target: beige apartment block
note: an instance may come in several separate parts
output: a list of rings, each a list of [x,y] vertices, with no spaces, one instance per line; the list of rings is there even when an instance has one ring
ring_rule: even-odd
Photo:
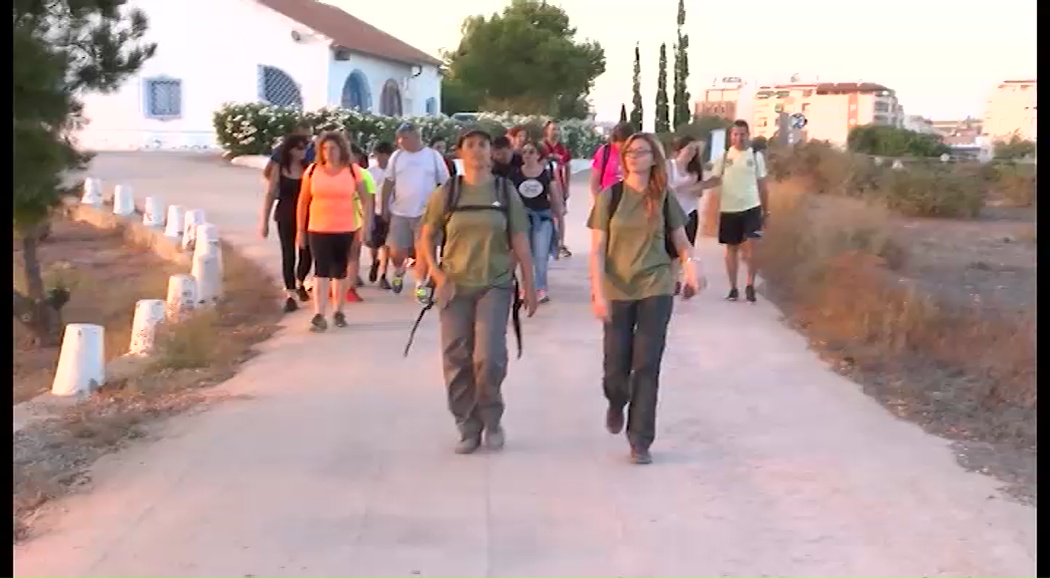
[[[988,100],[983,121],[984,134],[994,140],[1007,139],[1014,134],[1029,140],[1037,140],[1037,80],[1031,80],[1005,80],[994,89]]]
[[[880,84],[863,82],[859,83],[815,83],[760,86],[756,92],[752,125],[752,135],[772,138],[778,129],[778,120],[781,114],[803,113],[808,121],[801,135],[802,140],[826,140],[836,144],[845,144],[850,130],[855,127],[870,124],[879,124],[899,127],[903,125],[903,110],[894,91]]]

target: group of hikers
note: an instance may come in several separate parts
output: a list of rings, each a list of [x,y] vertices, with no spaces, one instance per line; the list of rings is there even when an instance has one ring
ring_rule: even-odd
[[[548,263],[571,254],[564,244],[571,157],[553,121],[544,126],[543,138],[535,142],[522,125],[497,138],[478,128],[465,129],[452,145],[438,137],[425,146],[417,127],[407,122],[396,128],[396,143],[377,142],[369,155],[343,132],[328,131],[312,139],[309,125],[298,127],[275,148],[264,172],[267,183],[260,233],[267,237],[271,219],[276,223],[281,247],[286,312],[296,311],[299,302],[313,301],[312,331],[326,331],[329,304],[334,326],[346,327],[345,304],[360,300],[360,264],[364,245],[371,253],[368,281],[399,294],[411,275],[416,300],[439,311],[442,357],[449,407],[461,435],[455,452],[471,454],[483,445],[496,451],[504,446],[502,385],[508,368],[507,330],[511,319],[520,344],[519,308],[531,317],[540,303],[549,302]],[[625,430],[633,463],[650,463],[650,447],[655,438],[658,380],[675,295],[690,299],[707,285],[692,251],[700,224],[699,201],[707,189],[718,187],[719,241],[724,247],[731,302],[739,299],[738,271],[741,258],[746,266],[745,298],[755,302],[753,248],[768,212],[764,156],[750,147],[747,122],[738,119],[730,129],[730,149],[714,161],[708,177],[704,171],[704,142],[685,135],[675,139],[669,156],[658,138],[621,122],[593,155],[589,184],[590,288],[593,313],[603,324],[603,388],[607,403],[605,425],[610,434]],[[314,282],[310,289],[305,283],[312,267]]]

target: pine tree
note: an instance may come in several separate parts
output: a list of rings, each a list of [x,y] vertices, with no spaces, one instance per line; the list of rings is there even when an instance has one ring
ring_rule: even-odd
[[[628,116],[625,103],[621,105],[619,120],[620,123],[624,123],[628,121]]]
[[[13,3],[13,141],[17,143],[13,153],[13,227],[22,249],[21,265],[26,279],[25,293],[14,289],[14,316],[31,331],[38,346],[55,345],[60,342],[62,329],[61,308],[69,299],[68,289],[45,287],[38,250],[53,208],[59,206],[70,191],[63,186],[63,177],[71,171],[83,168],[89,158],[76,147],[71,135],[83,122],[81,98],[85,93],[114,91],[154,53],[156,45],[142,41],[148,25],[145,15],[140,10],[124,10],[128,0],[55,0],[47,2],[20,0]]]
[[[669,113],[669,107],[667,91],[667,62],[666,43],[660,45],[658,72],[658,83],[656,95],[655,121],[654,130],[657,134],[670,132]]]
[[[688,35],[683,33],[686,17],[684,0],[679,0],[677,20],[677,41],[675,45],[674,101],[674,127],[677,128],[691,121],[690,98],[687,87],[689,71],[688,51],[689,43]]]
[[[633,81],[632,85],[633,93],[632,108],[629,121],[635,128],[638,132],[642,130],[643,116],[643,107],[640,83],[640,49],[637,43],[635,49],[633,76]]]

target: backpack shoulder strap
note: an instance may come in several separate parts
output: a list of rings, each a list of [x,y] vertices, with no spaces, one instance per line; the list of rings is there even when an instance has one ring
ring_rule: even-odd
[[[458,206],[461,187],[462,176],[457,175],[446,182],[443,186],[446,192],[445,203],[445,210],[444,219],[447,224],[452,214]]]
[[[610,197],[606,213],[605,230],[607,237],[609,233],[611,221],[621,201],[624,192],[623,181],[618,181],[610,187]]]
[[[310,163],[306,170],[305,174],[307,178],[312,178],[316,168],[316,163]]]
[[[611,144],[607,143],[603,145],[602,158],[600,166],[600,172],[599,177],[603,179],[611,153]]]

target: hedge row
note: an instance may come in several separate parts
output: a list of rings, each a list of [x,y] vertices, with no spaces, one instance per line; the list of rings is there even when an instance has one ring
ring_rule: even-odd
[[[410,121],[420,128],[424,141],[436,136],[454,139],[466,124],[443,116],[409,117],[391,117],[338,108],[325,108],[307,112],[260,103],[227,103],[213,114],[213,123],[219,144],[231,156],[267,154],[277,143],[301,121],[309,123],[315,131],[330,130],[345,130],[360,144],[368,148],[382,140],[393,142],[395,130],[401,122]],[[592,122],[578,120],[559,121],[563,141],[576,158],[590,158],[604,140]],[[548,119],[536,116],[482,113],[476,121],[469,122],[470,126],[482,126],[494,136],[503,135],[509,127],[521,124],[527,126],[531,136],[538,140]]]

